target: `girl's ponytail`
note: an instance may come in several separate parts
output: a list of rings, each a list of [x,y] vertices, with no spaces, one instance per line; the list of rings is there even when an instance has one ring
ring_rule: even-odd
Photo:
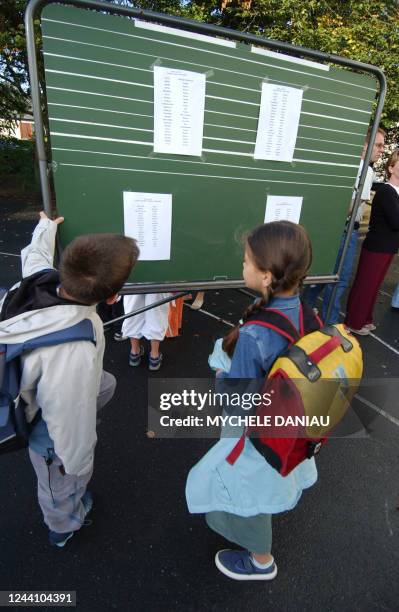
[[[240,327],[244,324],[249,317],[251,315],[266,305],[268,300],[265,298],[260,298],[255,302],[248,307],[244,312],[242,319],[239,325],[234,327],[231,331],[226,334],[223,339],[222,347],[224,351],[231,358],[234,352],[235,347],[238,340]]]

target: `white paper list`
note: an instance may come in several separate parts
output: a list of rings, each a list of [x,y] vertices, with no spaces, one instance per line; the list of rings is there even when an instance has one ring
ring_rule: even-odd
[[[261,101],[254,157],[256,159],[284,161],[289,162],[293,159],[300,117],[303,93],[302,89],[263,83],[262,88]]]
[[[125,235],[136,239],[140,250],[139,260],[143,261],[166,260],[170,260],[171,242],[172,200],[172,194],[164,194],[133,192],[123,192],[124,210],[124,231]]]
[[[206,78],[204,73],[173,69],[155,66],[154,71],[154,152],[198,156],[202,154]]]
[[[266,223],[274,221],[287,220],[295,223],[299,223],[303,199],[303,197],[291,196],[276,196],[268,195],[266,203],[266,208],[264,222]]]

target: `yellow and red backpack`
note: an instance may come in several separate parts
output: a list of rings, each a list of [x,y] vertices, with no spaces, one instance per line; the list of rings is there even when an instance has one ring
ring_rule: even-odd
[[[239,457],[244,447],[245,439],[249,437],[257,450],[283,476],[289,474],[299,463],[314,456],[346,413],[360,383],[363,370],[362,352],[359,344],[343,324],[323,326],[322,321],[308,305],[301,303],[299,317],[299,333],[289,318],[279,310],[265,307],[252,314],[243,325],[259,325],[273,330],[288,340],[288,347],[275,361],[264,383],[261,394],[272,398],[271,404],[265,402],[256,409],[257,422],[264,423],[269,416],[269,425],[258,424],[247,429],[226,459],[232,466]],[[277,414],[282,422],[290,422],[283,428],[273,423]]]

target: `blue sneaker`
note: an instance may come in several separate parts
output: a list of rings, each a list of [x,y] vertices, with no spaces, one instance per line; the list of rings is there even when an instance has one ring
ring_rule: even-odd
[[[222,573],[230,578],[237,580],[271,580],[275,578],[277,574],[277,566],[273,560],[270,565],[265,569],[258,569],[252,562],[250,553],[245,550],[222,550],[217,553],[215,557],[215,562],[216,566]]]
[[[151,356],[151,353],[149,356],[149,370],[152,371],[156,371],[160,369],[163,357],[161,353],[160,353],[158,357],[155,358]]]
[[[73,537],[74,533],[72,530],[72,532],[62,533],[55,532],[50,530],[49,533],[49,539],[50,545],[59,547],[60,548],[64,547],[68,540],[69,540]]]
[[[137,354],[130,352],[129,357],[129,365],[133,367],[136,367],[140,365],[142,357],[144,354],[144,347],[140,346],[140,352]]]
[[[65,533],[60,533],[50,530],[49,531],[49,539],[50,545],[56,546],[62,549],[66,544],[74,535],[74,531]],[[81,499],[85,512],[83,525],[86,526],[91,524],[91,520],[86,520],[87,515],[89,514],[93,507],[93,498],[92,494],[88,491],[86,491]]]

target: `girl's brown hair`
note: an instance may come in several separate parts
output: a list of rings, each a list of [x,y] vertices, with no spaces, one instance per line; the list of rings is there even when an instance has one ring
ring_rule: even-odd
[[[250,306],[244,313],[241,325],[247,320],[249,316],[264,306],[273,295],[299,287],[306,276],[312,261],[312,249],[309,237],[303,226],[287,221],[277,221],[264,224],[252,230],[246,239],[246,249],[255,266],[262,271],[270,271],[272,275],[272,281],[268,289],[267,295]],[[238,338],[240,325],[237,326],[224,337],[223,344],[223,349],[231,358]]]
[[[386,176],[389,181],[391,174],[389,170],[390,167],[395,165],[399,160],[399,149],[397,149],[391,153],[385,165],[385,170]]]

